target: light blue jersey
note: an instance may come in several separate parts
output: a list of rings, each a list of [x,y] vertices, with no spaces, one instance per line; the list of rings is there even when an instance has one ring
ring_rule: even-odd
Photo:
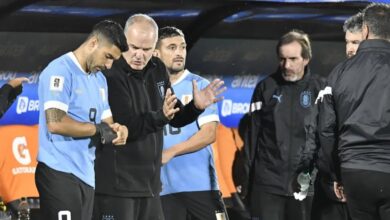
[[[160,195],[164,195],[181,192],[206,191],[211,190],[218,190],[218,186],[213,157],[212,149],[210,145],[198,151],[174,157],[166,164],[162,166],[161,173],[162,191]],[[176,144],[186,141],[197,132],[199,131],[200,126],[209,122],[219,121],[217,105],[215,104],[209,107],[200,115],[196,121],[182,128],[176,128],[166,125],[164,129],[164,150]],[[186,104],[192,100],[192,80],[196,80],[199,89],[205,88],[209,83],[207,80],[186,70],[183,74],[172,86],[177,98],[180,99],[183,104]]]
[[[42,72],[39,78],[38,94],[40,106],[39,119],[39,144],[38,161],[42,162],[54,170],[73,174],[87,184],[93,187],[95,186],[94,166],[95,152],[95,147],[90,137],[82,138],[75,138],[49,133],[46,123],[45,110],[52,108],[60,109],[68,114],[68,116],[79,122],[85,122],[100,123],[102,119],[110,118],[112,115],[107,98],[108,98],[107,83],[104,75],[100,72],[88,74],[83,70],[72,52],[70,52],[52,61]]]

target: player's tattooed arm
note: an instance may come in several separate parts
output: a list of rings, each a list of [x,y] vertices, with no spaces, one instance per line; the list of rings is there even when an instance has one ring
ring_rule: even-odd
[[[75,120],[67,115],[67,113],[62,110],[54,108],[50,108],[45,110],[46,122],[47,128],[50,133],[73,137],[91,137],[96,133],[96,129],[94,124],[86,122],[80,122]]]
[[[52,122],[56,123],[61,122],[61,121],[64,117],[66,114],[67,113],[59,109],[52,108],[45,110],[46,119],[47,123],[51,123]]]

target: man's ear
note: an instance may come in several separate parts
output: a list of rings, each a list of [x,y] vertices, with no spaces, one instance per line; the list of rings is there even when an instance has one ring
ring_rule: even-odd
[[[155,49],[153,52],[153,56],[158,57],[160,57],[160,53],[158,49]]]
[[[93,49],[97,46],[99,42],[98,43],[98,38],[95,36],[93,36],[89,39],[88,44],[88,48]]]
[[[363,22],[362,28],[362,32],[363,40],[364,40],[368,39],[369,35],[369,30],[370,32],[368,25],[367,25],[364,23]]]
[[[311,59],[303,59],[305,67],[306,66],[307,66],[310,60]]]

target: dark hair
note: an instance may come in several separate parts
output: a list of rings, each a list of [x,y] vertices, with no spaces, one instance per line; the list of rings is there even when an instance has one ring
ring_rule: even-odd
[[[124,52],[128,50],[127,40],[126,39],[122,26],[118,23],[114,21],[110,20],[104,20],[94,25],[92,32],[89,37],[96,36],[98,37],[98,39],[102,37],[110,43],[114,45],[119,48],[121,52]]]
[[[360,32],[362,31],[363,15],[361,12],[358,13],[348,18],[344,23],[343,28],[344,32],[348,32],[347,31],[354,33]]]
[[[363,11],[363,23],[368,26],[370,33],[371,33],[377,37],[384,39],[390,39],[390,6],[389,4],[377,3],[370,3]]]
[[[308,35],[304,32],[300,30],[295,29],[283,35],[279,40],[276,50],[278,57],[279,55],[279,50],[281,46],[292,43],[293,42],[298,42],[301,46],[302,50],[301,52],[301,56],[305,59],[309,59],[309,61],[312,57],[312,55],[311,44]]]
[[[171,26],[165,26],[167,27],[160,28],[158,32],[158,42],[157,40],[156,48],[159,48],[160,46],[161,40],[168,38],[179,36],[185,37],[184,36],[183,32],[179,29],[175,27]]]

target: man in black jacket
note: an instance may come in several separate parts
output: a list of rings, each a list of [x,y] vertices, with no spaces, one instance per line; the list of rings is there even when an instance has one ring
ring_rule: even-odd
[[[349,220],[350,218],[347,206],[346,205],[346,199],[344,194],[341,199],[337,198],[334,192],[334,183],[332,180],[331,175],[327,173],[328,167],[327,169],[328,163],[324,157],[322,149],[319,145],[317,129],[318,121],[318,105],[315,106],[317,107],[313,109],[313,115],[312,120],[306,129],[311,133],[307,135],[307,140],[305,152],[310,156],[303,158],[311,162],[303,161],[301,162],[307,166],[316,163],[318,170],[315,182],[315,190],[313,199],[311,220],[325,220],[329,219],[336,220]],[[360,12],[347,19],[344,23],[343,28],[345,35],[346,57],[350,58],[354,56],[362,40],[362,30],[363,14]],[[341,189],[343,187],[337,186]]]
[[[390,125],[390,102],[388,96],[390,92],[390,42],[390,4],[373,4],[368,5],[363,12],[363,20],[362,33],[364,41],[360,44],[356,55],[338,65],[329,76],[327,86],[319,99],[321,102],[319,106],[319,133],[320,143],[326,161],[330,161],[327,165],[328,172],[333,180],[344,185],[344,191],[351,216],[353,220],[376,220],[390,219]],[[335,194],[342,199],[340,184],[335,183]],[[335,153],[338,157],[334,158]]]
[[[295,190],[293,186],[297,178],[297,169],[300,158],[300,154],[305,145],[305,139],[304,118],[309,114],[315,99],[321,87],[320,79],[312,75],[307,66],[312,56],[310,42],[307,34],[297,30],[293,30],[282,36],[277,45],[277,53],[279,60],[279,67],[276,73],[271,75],[256,86],[252,99],[251,108],[251,128],[253,135],[251,146],[256,148],[253,165],[254,171],[250,204],[252,219],[280,220],[289,219],[309,219],[311,199],[307,198],[302,201],[295,200],[293,194]]]
[[[172,92],[168,74],[164,65],[160,59],[152,57],[158,37],[158,26],[151,17],[141,14],[132,15],[127,21],[124,29],[129,49],[118,62],[114,62],[112,69],[105,72],[109,90],[109,100],[114,120],[129,127],[129,134],[126,146],[120,149],[107,145],[97,151],[95,166],[96,174],[96,193],[94,219],[158,220],[163,218],[159,194],[161,190],[160,175],[163,141],[163,126],[169,123],[172,127],[181,127],[195,120],[202,111],[208,106],[218,101],[217,96],[224,90],[222,81],[218,79],[212,82],[204,89],[199,91],[195,82],[194,85],[193,101],[183,107]]]
[[[20,78],[15,78],[11,80],[10,80],[0,88],[0,119],[3,115],[8,109],[12,104],[16,98],[22,91],[22,83],[28,81],[28,79],[24,77],[18,77]]]

